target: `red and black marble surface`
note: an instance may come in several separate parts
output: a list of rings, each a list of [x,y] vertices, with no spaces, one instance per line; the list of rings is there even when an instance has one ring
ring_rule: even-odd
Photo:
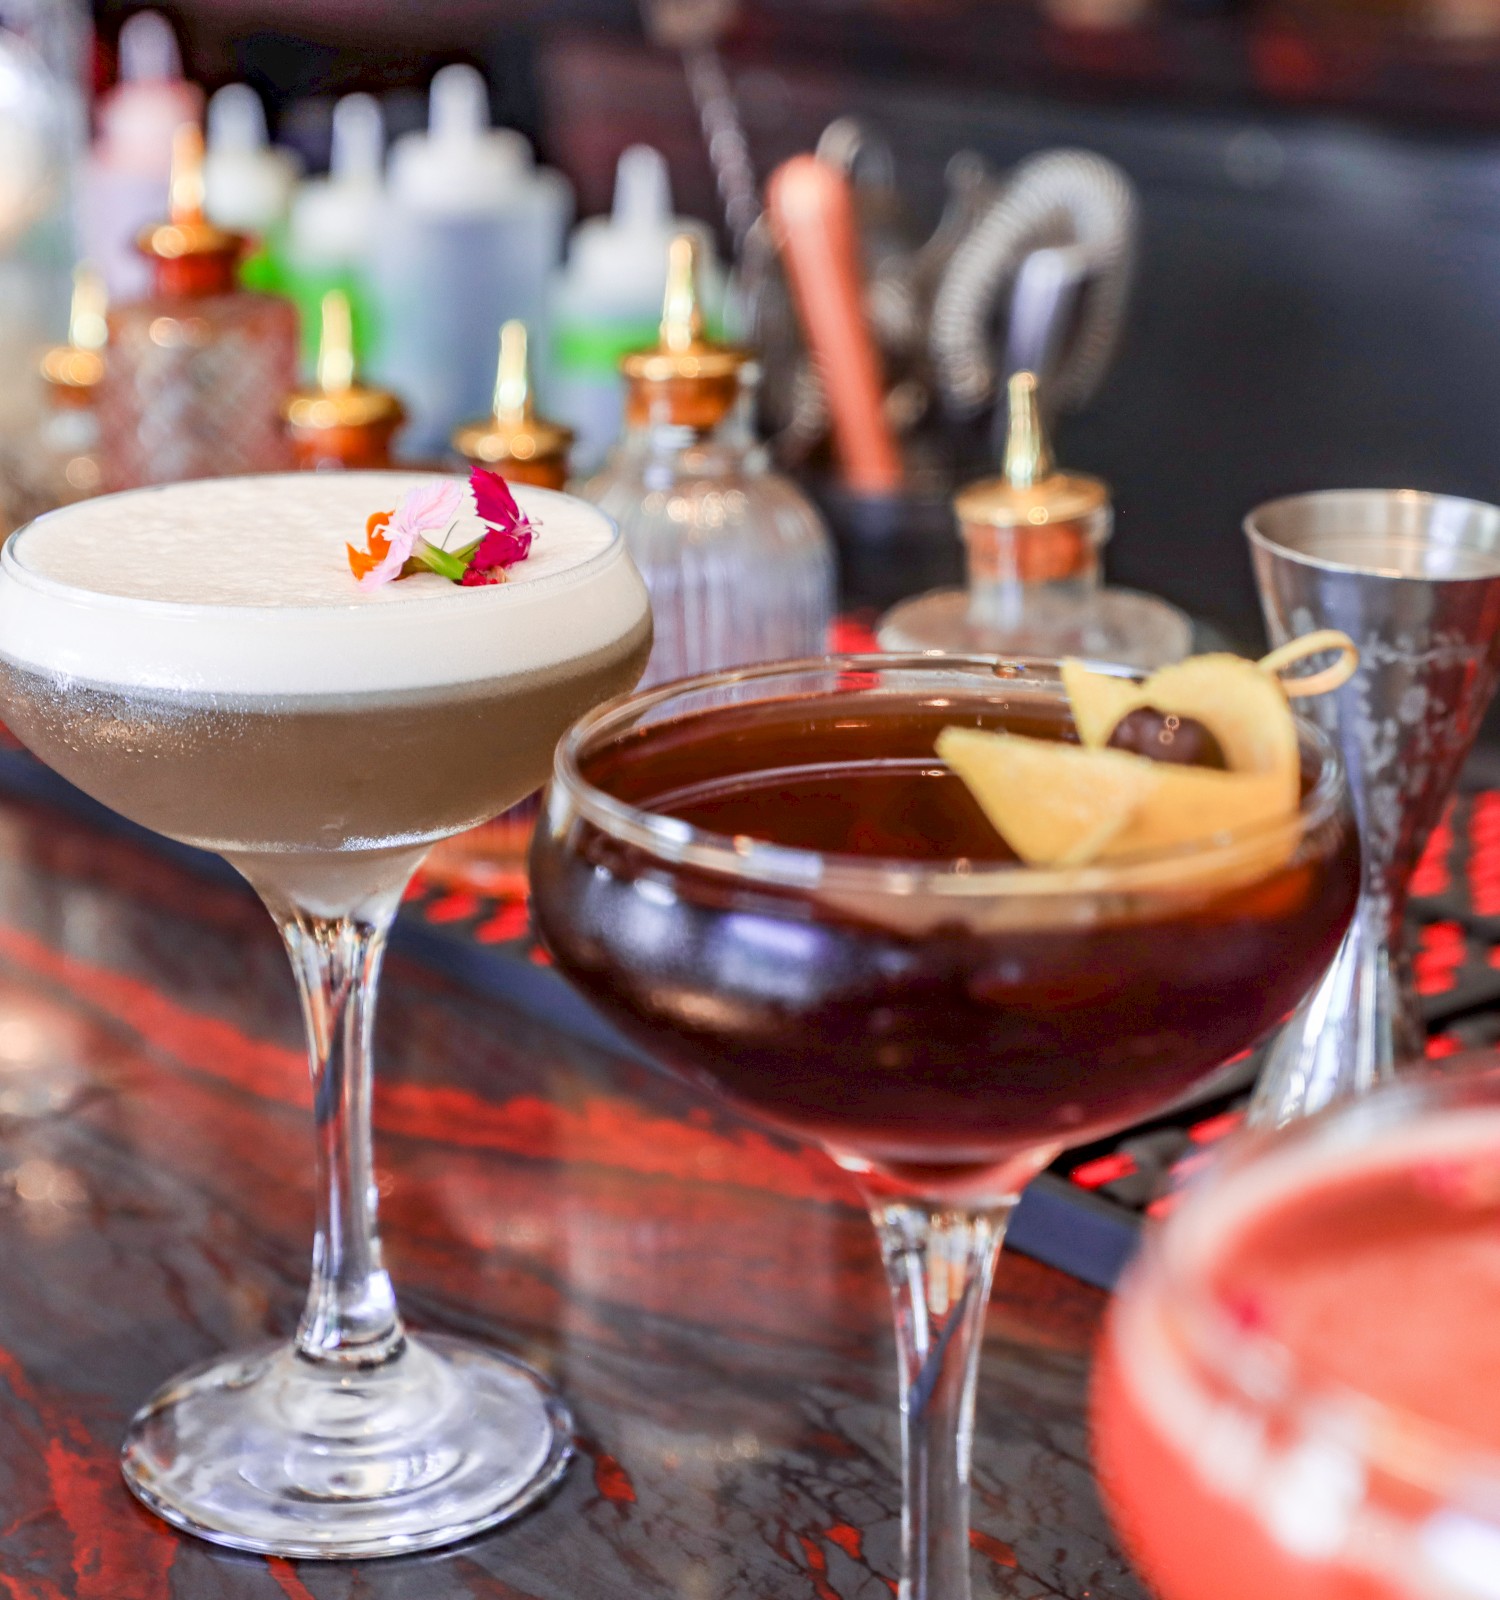
[[[889,1600],[896,1570],[899,1503],[892,1338],[872,1233],[846,1181],[819,1156],[772,1141],[641,1066],[397,954],[389,964],[379,1026],[380,1080],[376,1106],[387,1250],[412,1324],[490,1339],[549,1371],[574,1404],[581,1454],[555,1497],[512,1528],[445,1553],[366,1565],[293,1564],[232,1555],[168,1531],[131,1501],[115,1473],[116,1444],[132,1408],[170,1373],[217,1350],[291,1331],[300,1308],[311,1230],[309,1097],[292,986],[271,924],[251,897],[48,807],[0,802],[0,1594],[7,1600],[691,1600]],[[1139,1595],[1104,1526],[1090,1482],[1082,1404],[1088,1352],[1103,1300],[1099,1292],[1017,1255],[1000,1270],[980,1386],[973,1545],[977,1596],[1131,1599]]]

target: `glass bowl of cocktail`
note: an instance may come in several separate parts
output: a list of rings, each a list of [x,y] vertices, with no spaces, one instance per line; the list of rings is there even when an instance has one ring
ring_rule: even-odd
[[[1132,1267],[1112,1309],[1094,1379],[1095,1457],[1105,1498],[1133,1559],[1160,1600],[1491,1600],[1500,1590],[1500,1417],[1490,1345],[1500,1305],[1500,1077],[1494,1071],[1399,1084],[1276,1133],[1243,1137],[1196,1183]]]
[[[1282,1019],[1331,959],[1355,901],[1359,855],[1340,767],[1324,737],[1294,721],[1276,677],[1240,662],[1257,713],[1227,715],[1211,741],[1215,672],[1189,661],[1142,683],[1069,664],[875,655],[773,665],[682,681],[588,716],[562,742],[531,854],[536,924],[564,972],[666,1065],[784,1131],[820,1144],[862,1184],[878,1230],[897,1312],[906,1480],[904,1600],[956,1600],[967,1592],[967,1448],[984,1305],[1006,1217],[1021,1187],[1060,1150],[1166,1108]],[[1213,818],[1244,743],[1270,746],[1275,803],[1225,826]],[[1211,742],[1230,771],[1172,766],[1118,745],[1173,742],[1205,762]],[[1176,773],[1191,794],[1174,834],[1151,796]]]
[[[489,473],[470,482],[409,474],[354,473],[219,480],[106,497],[45,516],[13,536],[0,554],[0,714],[27,746],[85,791],[148,828],[226,856],[271,909],[293,962],[307,1026],[317,1133],[317,1229],[311,1287],[295,1341],[209,1361],[169,1382],[133,1421],[122,1458],[127,1483],[146,1504],[179,1527],[240,1548],[298,1557],[376,1556],[432,1547],[489,1527],[527,1506],[559,1475],[571,1449],[567,1410],[534,1371],[502,1353],[462,1339],[407,1335],[380,1254],[371,1143],[371,1028],[383,944],[405,885],[432,843],[495,816],[543,781],[557,736],[584,710],[636,683],[650,648],[647,593],[611,523],[581,501],[523,488],[518,505]]]

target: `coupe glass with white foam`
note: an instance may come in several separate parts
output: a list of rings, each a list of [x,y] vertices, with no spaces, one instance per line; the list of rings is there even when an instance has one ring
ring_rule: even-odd
[[[431,844],[494,816],[542,781],[557,737],[577,715],[636,681],[651,647],[648,597],[614,527],[591,507],[545,490],[518,490],[520,505],[541,530],[530,556],[500,585],[466,589],[426,573],[366,591],[349,575],[343,544],[362,542],[367,518],[426,480],[408,475],[354,473],[210,481],[107,497],[44,516],[13,537],[0,555],[0,709],[12,731],[67,779],[136,822],[231,860],[268,905],[288,948],[304,1008],[314,1091],[318,1203],[311,1287],[295,1340],[209,1360],[167,1383],[133,1420],[122,1455],[126,1482],[145,1503],[174,1525],[229,1546],[295,1557],[379,1556],[432,1547],[493,1526],[528,1505],[559,1476],[571,1449],[567,1410],[536,1373],[500,1351],[450,1337],[408,1335],[381,1257],[371,1146],[371,1030],[381,952],[404,887]]]

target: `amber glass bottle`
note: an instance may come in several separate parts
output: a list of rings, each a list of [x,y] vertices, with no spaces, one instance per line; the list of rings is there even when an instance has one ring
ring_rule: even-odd
[[[175,141],[169,220],[144,232],[137,244],[153,266],[153,294],[110,311],[106,365],[98,402],[104,487],[110,489],[291,468],[293,456],[281,409],[296,379],[297,319],[290,302],[238,288],[235,273],[247,239],[209,223],[203,215],[202,135],[194,125],[183,125]]]

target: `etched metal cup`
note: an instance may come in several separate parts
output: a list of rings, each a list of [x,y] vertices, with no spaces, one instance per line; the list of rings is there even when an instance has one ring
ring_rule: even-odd
[[[1327,975],[1291,1017],[1269,1052],[1251,1110],[1252,1122],[1277,1125],[1370,1087],[1423,1055],[1424,1035],[1413,977],[1402,934],[1410,876],[1459,774],[1495,688],[1500,658],[1500,509],[1480,502],[1411,491],[1363,490],[1313,493],[1276,500],[1253,510],[1244,522],[1269,633],[1276,644],[1321,628],[1340,628],[1358,644],[1361,666],[1341,691],[1303,705],[1336,738],[1347,766],[1364,854],[1364,884],[1354,920]]]

